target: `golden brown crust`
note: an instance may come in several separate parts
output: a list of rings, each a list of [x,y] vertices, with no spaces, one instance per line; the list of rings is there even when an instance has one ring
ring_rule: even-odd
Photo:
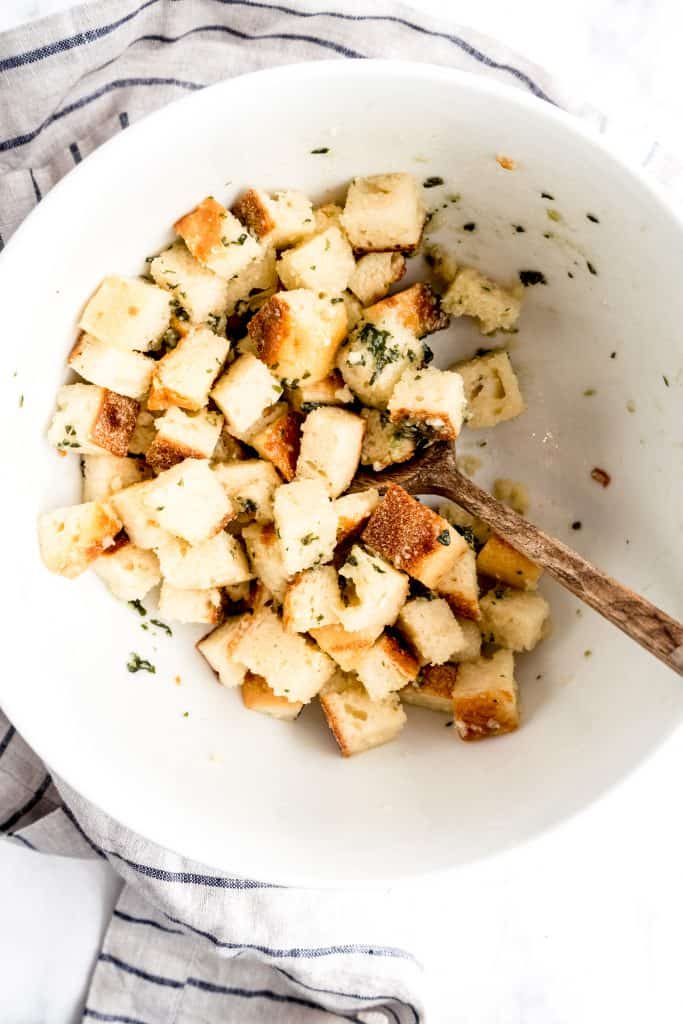
[[[204,459],[204,454],[178,442],[169,441],[157,436],[147,450],[145,457],[146,462],[156,474],[168,469],[187,458]]]
[[[252,234],[260,239],[274,229],[275,223],[256,190],[250,188],[238,198],[231,208],[233,214],[248,230]]]
[[[82,331],[77,338],[70,351],[66,362],[70,365],[72,361],[80,356],[83,350],[84,345],[83,341],[85,337],[86,332]]]
[[[247,330],[250,340],[254,343],[258,355],[268,366],[273,367],[277,365],[281,348],[284,340],[290,333],[292,329],[292,321],[290,308],[280,295],[276,294],[267,300],[255,316],[250,320]]]
[[[224,207],[211,196],[205,199],[193,210],[179,219],[174,225],[174,229],[185,242],[188,248],[199,262],[206,262],[217,248],[221,248],[222,228],[223,220],[227,212]]]
[[[250,439],[249,443],[255,448],[261,456],[269,460],[288,482],[294,479],[300,447],[300,431],[303,418],[301,413],[289,410],[268,425],[259,433]]]
[[[390,414],[391,423],[406,420],[411,422],[424,421],[429,421],[430,432],[433,437],[442,440],[456,440],[458,436],[451,423],[437,413],[424,410],[418,410],[410,408],[392,407]],[[439,419],[443,426],[435,427],[433,424],[435,419]]]
[[[124,457],[128,454],[129,443],[134,431],[140,406],[140,402],[103,388],[103,395],[99,410],[90,432],[91,440],[96,444],[119,457]]]
[[[448,603],[452,611],[457,615],[477,622],[481,617],[478,599],[472,599],[463,594],[457,593],[448,593],[440,590],[439,593]]]
[[[455,719],[460,737],[466,741],[474,741],[516,730],[519,725],[519,716],[516,704],[507,705],[502,703],[500,698],[490,694],[471,694],[459,695],[454,691],[453,698]],[[509,699],[514,702],[514,693],[509,693]]]
[[[269,714],[274,717],[292,720],[300,714],[304,704],[300,702],[289,702],[285,696],[277,696],[261,676],[248,672],[241,686],[242,702],[247,709],[259,711]]]
[[[406,328],[418,337],[421,337],[447,327],[450,321],[448,315],[441,310],[439,298],[429,285],[424,283],[417,283],[409,288],[383,299],[366,309],[366,317],[372,321],[386,313],[395,313]]]
[[[410,574],[434,549],[447,524],[438,514],[420,503],[399,486],[392,483],[370,517],[362,536],[363,542],[374,552],[387,559],[394,567]]]
[[[492,534],[477,556],[477,569],[482,574],[505,583],[515,588],[525,590],[531,590],[535,589],[543,570],[496,534]]]
[[[396,637],[388,633],[383,633],[376,642],[375,646],[381,649],[384,655],[405,678],[407,682],[413,681],[417,677],[419,670],[419,663],[416,657],[402,645]]]
[[[441,665],[426,665],[418,681],[418,689],[428,689],[436,696],[450,699],[457,679],[457,665],[448,663]]]

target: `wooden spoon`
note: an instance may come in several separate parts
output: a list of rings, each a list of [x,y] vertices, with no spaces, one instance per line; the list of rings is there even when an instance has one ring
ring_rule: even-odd
[[[563,543],[549,536],[476,485],[456,468],[455,447],[446,442],[433,445],[417,458],[379,473],[364,471],[358,473],[354,479],[353,490],[370,486],[380,487],[392,481],[413,494],[437,494],[455,502],[471,514],[479,518],[512,546],[546,570],[562,585],[679,674],[683,676],[683,625],[645,599],[593,566]]]

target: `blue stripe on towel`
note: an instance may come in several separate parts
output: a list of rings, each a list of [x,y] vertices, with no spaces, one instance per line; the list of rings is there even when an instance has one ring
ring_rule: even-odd
[[[51,777],[48,772],[41,783],[41,784],[28,801],[8,818],[4,822],[0,823],[0,832],[8,831],[36,806],[42,798],[47,790],[51,782]]]

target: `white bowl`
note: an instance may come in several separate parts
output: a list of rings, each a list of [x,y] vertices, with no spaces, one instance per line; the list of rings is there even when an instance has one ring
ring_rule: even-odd
[[[586,806],[655,749],[682,716],[681,683],[663,667],[553,584],[543,585],[554,609],[554,634],[535,654],[518,658],[524,721],[519,733],[476,745],[462,744],[440,716],[414,710],[400,741],[348,762],[342,760],[313,705],[294,726],[243,711],[238,693],[222,690],[192,646],[198,631],[176,628],[172,639],[143,632],[136,613],[114,601],[97,578],[87,574],[74,583],[48,574],[39,560],[34,524],[39,511],[80,500],[77,460],[60,460],[43,438],[83,302],[106,272],[141,272],[144,256],[167,242],[174,219],[209,192],[228,202],[244,185],[299,188],[322,200],[354,175],[398,169],[446,179],[446,189],[425,191],[427,202],[457,191],[452,240],[461,259],[508,280],[521,269],[540,269],[549,283],[527,289],[520,333],[509,342],[530,409],[519,420],[462,441],[459,449],[482,457],[481,483],[503,475],[529,484],[532,517],[606,569],[672,612],[679,597],[681,352],[683,227],[645,179],[616,160],[573,118],[522,93],[476,76],[406,62],[344,61],[278,68],[223,83],[174,104],[128,129],[73,170],[28,219],[0,258],[5,358],[3,370],[5,637],[0,703],[26,738],[64,780],[120,821],[169,848],[225,871],[273,881],[319,885],[384,881],[456,865],[522,841]],[[435,346],[442,366],[482,343],[472,328],[456,321]],[[156,675],[125,671],[131,650],[153,659]],[[608,470],[613,482],[604,490],[589,477],[594,465]],[[503,171],[494,155],[512,155],[518,169]]]

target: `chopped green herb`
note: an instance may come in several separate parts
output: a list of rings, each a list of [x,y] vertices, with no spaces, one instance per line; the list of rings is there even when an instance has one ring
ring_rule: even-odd
[[[474,232],[476,229],[476,223],[474,222],[469,222],[463,225],[463,230],[469,232]]]
[[[587,658],[591,657],[592,655],[592,651],[589,649],[588,649],[584,651],[584,657]]]
[[[149,660],[141,658],[137,653],[132,652],[127,663],[127,668],[130,673],[136,673],[139,671],[146,671],[152,674],[156,674],[156,668]]]
[[[667,376],[662,374],[662,378],[664,383],[667,388],[670,387],[670,382]]]
[[[577,520],[573,522],[572,522],[571,526],[572,530],[576,531],[581,530],[582,526],[582,522],[578,520]]]
[[[454,724],[454,720],[450,720],[445,723],[444,722],[444,727],[448,728],[453,726]]]
[[[617,353],[618,352],[614,351],[610,353],[610,357],[611,359],[615,359],[617,355]]]
[[[450,530],[446,527],[437,537],[437,541],[441,544],[445,546],[449,546],[451,542]]]
[[[480,545],[478,545],[477,539],[472,528],[468,526],[460,526],[456,525],[454,528],[467,542],[472,549],[477,552]]]
[[[598,272],[594,266],[591,262],[587,260],[586,263],[588,269],[592,276],[598,276]]]
[[[517,233],[525,233],[525,228],[521,225],[513,225],[514,228]]]
[[[189,716],[189,711],[184,711],[183,714],[183,718],[188,718]]]
[[[321,155],[330,153],[329,147],[320,147],[310,151],[312,155]]]
[[[305,546],[310,545],[314,541],[319,539],[318,536],[312,533],[308,533],[301,538],[301,544]]]
[[[254,514],[257,510],[257,503],[253,499],[249,498],[238,497],[237,499],[240,506],[243,512],[247,514]]]
[[[393,337],[389,331],[379,329],[367,322],[358,334],[358,340],[367,347],[375,362],[375,367],[369,383],[373,384],[387,365],[400,359],[401,354],[397,345],[389,345],[387,340]]]
[[[20,408],[22,408],[24,404],[24,394],[22,393],[19,397],[19,399],[18,404]]]
[[[207,317],[207,323],[210,328],[215,331],[218,329],[220,321],[220,316],[216,314],[210,313]]]
[[[358,564],[357,558],[353,555],[349,555],[346,560],[347,564],[352,565],[350,566],[356,567]]]
[[[585,389],[584,388],[583,395],[586,397],[590,397],[594,396],[597,392],[595,388],[590,387]]]
[[[561,215],[558,210],[552,209],[548,209],[546,212],[549,219],[555,222],[560,222],[562,219]]]
[[[598,217],[591,213],[587,213],[586,216],[588,220],[594,223],[599,223],[599,221]]]
[[[372,566],[374,570],[375,571],[380,574],[385,574],[386,571],[379,566],[375,563],[373,561]]]
[[[167,633],[167,635],[172,636],[172,629],[165,623],[160,620],[156,619],[150,619],[150,623],[155,626]]]
[[[551,201],[554,201],[554,196],[546,192],[542,192],[541,195],[542,198],[547,199]]]
[[[423,182],[423,188],[431,188],[439,186],[444,184],[444,179],[439,176],[433,176],[426,178]]]
[[[134,600],[127,602],[131,607],[137,611],[140,616],[146,616],[147,612],[146,608],[144,606],[138,598]]]
[[[331,304],[336,304],[344,301],[342,297],[334,297],[330,299]]]
[[[537,270],[520,270],[518,274],[520,281],[524,287],[527,287],[539,284],[547,285],[547,281],[544,274]]]

